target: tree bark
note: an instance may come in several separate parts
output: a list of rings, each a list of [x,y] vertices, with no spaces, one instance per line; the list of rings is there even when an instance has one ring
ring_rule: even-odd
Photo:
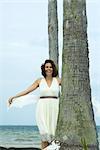
[[[96,127],[91,99],[91,90],[90,86],[89,69],[89,53],[87,35],[87,27],[86,6],[86,1],[84,0],[64,0],[63,7],[64,8],[63,13],[64,14],[63,19],[63,46],[62,67],[62,94],[60,99],[59,114],[57,127],[56,134],[56,139],[60,140],[62,143],[61,150],[80,150],[84,148],[82,148],[81,139],[85,139],[87,145],[89,150],[99,150],[98,145]]]
[[[53,60],[57,67],[58,67],[58,59],[59,55],[58,50],[58,25],[57,10],[57,0],[48,0],[48,30],[49,44],[49,58]]]

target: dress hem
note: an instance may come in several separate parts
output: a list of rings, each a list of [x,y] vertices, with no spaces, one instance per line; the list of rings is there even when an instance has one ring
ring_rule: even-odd
[[[50,135],[48,134],[41,134],[41,139],[42,141],[46,141],[50,142],[54,140],[55,138],[55,136],[51,134]]]

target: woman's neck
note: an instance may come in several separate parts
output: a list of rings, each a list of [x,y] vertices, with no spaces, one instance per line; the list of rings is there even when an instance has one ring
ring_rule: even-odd
[[[51,76],[46,76],[46,80],[52,80],[53,77]]]

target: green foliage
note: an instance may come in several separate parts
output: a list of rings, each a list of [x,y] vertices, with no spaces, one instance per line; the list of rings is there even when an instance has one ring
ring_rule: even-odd
[[[81,143],[83,147],[83,150],[88,150],[88,149],[85,138],[81,138]]]

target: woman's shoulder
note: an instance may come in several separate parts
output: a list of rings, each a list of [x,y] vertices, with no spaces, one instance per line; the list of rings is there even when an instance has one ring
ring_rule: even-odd
[[[38,78],[36,81],[39,85],[40,83],[43,78],[41,77],[42,78]]]
[[[59,84],[60,86],[61,84],[61,78],[57,77],[55,77]]]

